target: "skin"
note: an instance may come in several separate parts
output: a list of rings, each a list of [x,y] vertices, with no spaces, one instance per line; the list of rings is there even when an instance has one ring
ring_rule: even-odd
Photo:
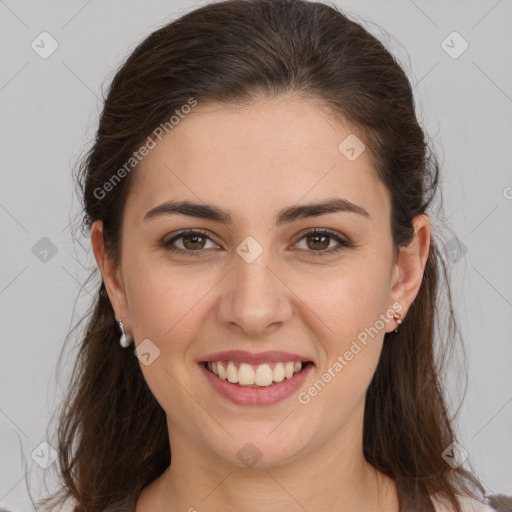
[[[141,161],[124,210],[121,263],[117,267],[105,251],[101,221],[93,223],[91,242],[117,319],[122,318],[126,333],[133,333],[136,346],[148,337],[161,353],[149,366],[140,364],[148,385],[167,414],[172,466],[141,492],[135,511],[323,511],[399,511],[395,483],[366,464],[361,446],[365,393],[378,363],[385,333],[395,330],[398,324],[391,320],[306,406],[298,402],[296,393],[276,404],[256,407],[233,404],[215,392],[195,362],[201,357],[221,350],[244,349],[253,352],[281,350],[302,354],[316,364],[301,389],[306,391],[349,348],[360,332],[371,326],[397,302],[403,318],[419,290],[429,249],[431,226],[426,214],[414,218],[415,239],[394,258],[391,234],[389,194],[371,166],[368,149],[351,162],[338,149],[339,143],[358,130],[329,116],[320,106],[290,95],[272,100],[262,99],[240,109],[217,104],[200,104]],[[369,211],[370,218],[351,212],[337,212],[274,226],[274,215],[282,208],[336,197],[347,199]],[[166,215],[144,222],[145,212],[170,199],[213,204],[232,213],[233,225],[181,215]],[[206,230],[210,239],[177,240],[173,246],[184,251],[182,256],[165,250],[159,242],[188,227]],[[354,245],[313,259],[309,254],[326,253],[339,245],[334,239],[319,240],[304,238],[310,228],[331,229]],[[263,253],[249,265],[235,250],[248,235],[261,245]],[[243,466],[236,453],[249,441],[262,453],[256,466]],[[198,256],[188,255],[196,248],[203,252]]]

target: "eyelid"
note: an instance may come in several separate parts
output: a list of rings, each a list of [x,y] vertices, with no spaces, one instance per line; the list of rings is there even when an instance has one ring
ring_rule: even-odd
[[[329,234],[332,238],[339,239],[342,243],[346,243],[347,245],[352,243],[350,239],[346,236],[339,232],[328,228],[315,227],[311,228],[308,228],[298,233],[296,243],[303,238],[308,235],[317,233],[322,234]]]
[[[210,232],[203,230],[199,228],[187,228],[189,229],[184,229],[172,234],[170,237],[164,237],[161,242],[164,248],[172,248],[171,243],[187,235],[200,234],[214,243],[219,246],[213,239]],[[199,251],[185,251],[191,254],[204,251],[204,249]],[[184,250],[176,249],[179,251],[183,251]]]

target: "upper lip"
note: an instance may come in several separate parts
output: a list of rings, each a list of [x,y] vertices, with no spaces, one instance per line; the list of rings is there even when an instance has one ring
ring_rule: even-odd
[[[258,364],[258,363],[277,362],[285,362],[294,361],[307,362],[312,360],[300,355],[288,352],[280,351],[269,351],[254,353],[242,350],[229,350],[231,351],[216,352],[203,357],[197,362],[201,363],[211,361],[220,361],[224,360]]]

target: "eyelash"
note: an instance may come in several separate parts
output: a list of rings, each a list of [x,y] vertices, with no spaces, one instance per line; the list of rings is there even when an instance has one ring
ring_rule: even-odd
[[[326,235],[338,242],[339,246],[332,249],[325,249],[321,251],[316,251],[301,249],[298,250],[307,251],[309,257],[315,258],[336,253],[345,248],[349,248],[354,245],[348,241],[341,238],[334,232],[328,229],[316,228],[305,233],[296,243],[311,235]],[[171,246],[174,242],[187,235],[199,234],[207,238],[213,242],[206,232],[198,229],[193,230],[185,230],[180,232],[171,239],[162,243],[163,248],[168,251],[181,254],[185,253],[192,256],[199,256],[203,249],[192,251],[188,250],[178,249]]]

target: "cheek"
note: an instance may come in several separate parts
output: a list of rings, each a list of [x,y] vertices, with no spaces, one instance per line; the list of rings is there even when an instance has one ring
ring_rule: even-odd
[[[310,307],[334,333],[330,332],[337,340],[345,340],[349,337],[355,336],[364,329],[374,324],[379,319],[379,315],[385,312],[388,307],[389,277],[384,271],[384,267],[378,268],[369,265],[362,269],[351,267],[344,271],[337,274],[333,272],[324,279],[318,281],[316,286],[312,287],[310,282],[304,291],[305,301]]]
[[[320,340],[323,351],[323,357],[320,362],[319,375],[320,382],[315,384],[316,388],[309,391],[315,394],[317,389],[322,389],[317,402],[319,408],[332,406],[330,413],[334,422],[344,421],[364,400],[366,391],[373,377],[380,357],[385,330],[385,324],[381,317],[387,310],[386,280],[376,275],[360,273],[337,281],[324,288],[325,293],[310,298],[311,308],[318,312],[323,324],[329,328],[323,328]]]
[[[141,363],[141,369],[147,384],[155,398],[173,420],[179,423],[179,419],[173,416],[177,403],[191,403],[189,392],[191,388],[190,373],[186,359],[187,351],[197,334],[201,322],[197,315],[204,313],[201,301],[216,282],[203,273],[203,277],[195,276],[191,273],[164,265],[152,265],[142,258],[133,260],[127,268],[127,278],[126,283],[129,296],[134,335],[138,345],[147,338],[158,347],[159,353],[152,363],[147,366]]]
[[[150,338],[157,344],[161,344],[170,337],[186,323],[187,315],[193,315],[193,307],[200,299],[204,292],[199,285],[201,281],[192,277],[188,278],[182,273],[163,264],[155,264],[154,260],[142,254],[127,260],[126,265],[126,285],[134,333],[137,339]]]
[[[386,273],[385,262],[371,264],[366,258],[365,261],[351,266],[345,271],[322,281],[322,285],[309,292],[307,303],[322,321],[321,333],[317,330],[322,346],[323,355],[320,371],[322,375],[321,380],[326,383],[326,392],[321,400],[337,403],[340,407],[335,414],[343,415],[347,411],[352,410],[363,397],[372,378],[379,360],[386,324],[381,318],[388,310],[389,277]]]

